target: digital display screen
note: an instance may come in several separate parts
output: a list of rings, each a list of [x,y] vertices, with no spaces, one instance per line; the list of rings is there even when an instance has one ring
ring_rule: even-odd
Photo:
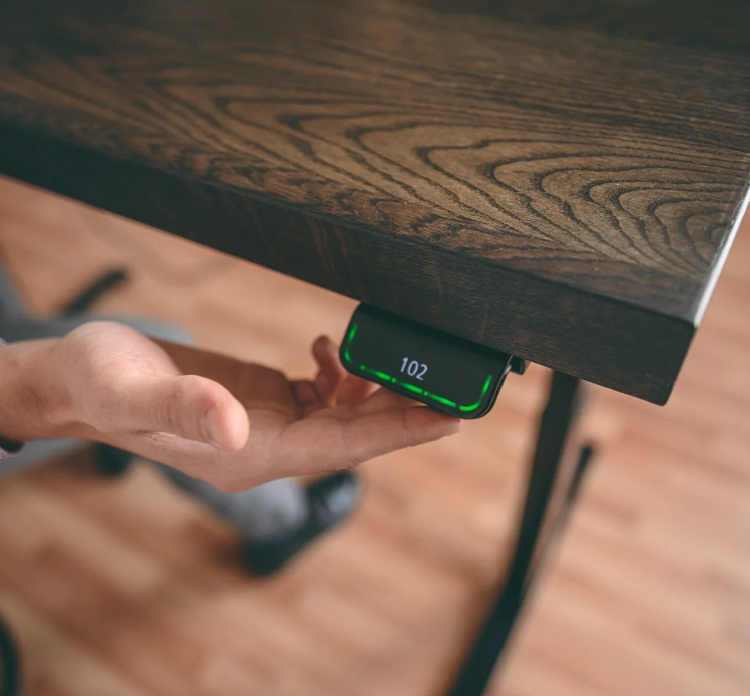
[[[510,355],[493,351],[365,306],[361,305],[352,318],[340,350],[342,363],[349,371],[429,405],[462,418],[475,418],[485,414],[492,405],[498,389],[507,374],[510,364]]]

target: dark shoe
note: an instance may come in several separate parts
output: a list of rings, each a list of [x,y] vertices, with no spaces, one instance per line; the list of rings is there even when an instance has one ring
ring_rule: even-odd
[[[289,561],[318,537],[340,525],[353,511],[361,497],[363,484],[355,474],[348,472],[343,472],[329,476],[314,483],[307,490],[309,515],[306,522],[299,529],[285,537],[272,540],[244,540],[241,553],[244,566],[252,574],[258,576],[268,576],[278,571]]]
[[[104,476],[114,478],[122,475],[129,467],[135,458],[132,453],[104,444],[100,444],[96,446],[95,461],[97,471]]]

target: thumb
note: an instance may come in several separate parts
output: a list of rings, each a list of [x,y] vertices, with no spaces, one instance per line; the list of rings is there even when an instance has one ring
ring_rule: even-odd
[[[144,376],[130,383],[118,409],[119,413],[113,420],[121,430],[134,431],[165,432],[190,440],[206,443],[223,450],[236,451],[245,446],[249,433],[249,422],[246,410],[226,388],[214,381],[195,375],[179,376]]]

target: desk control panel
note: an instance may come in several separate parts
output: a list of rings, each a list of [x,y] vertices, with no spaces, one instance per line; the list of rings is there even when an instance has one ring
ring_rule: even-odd
[[[346,369],[352,373],[435,408],[463,419],[479,418],[489,412],[506,377],[511,371],[523,373],[527,363],[506,353],[498,352],[369,306],[361,304],[353,314],[340,349],[340,358]]]

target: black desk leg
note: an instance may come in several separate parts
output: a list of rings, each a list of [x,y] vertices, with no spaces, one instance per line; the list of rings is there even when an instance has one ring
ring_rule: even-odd
[[[553,374],[548,402],[540,422],[536,447],[512,562],[506,580],[494,602],[447,696],[479,696],[483,694],[516,624],[533,581],[553,539],[562,527],[592,453],[591,448],[583,448],[571,461],[569,447],[582,406],[586,386],[577,379],[560,373]],[[565,466],[566,461],[571,462],[573,468]]]

